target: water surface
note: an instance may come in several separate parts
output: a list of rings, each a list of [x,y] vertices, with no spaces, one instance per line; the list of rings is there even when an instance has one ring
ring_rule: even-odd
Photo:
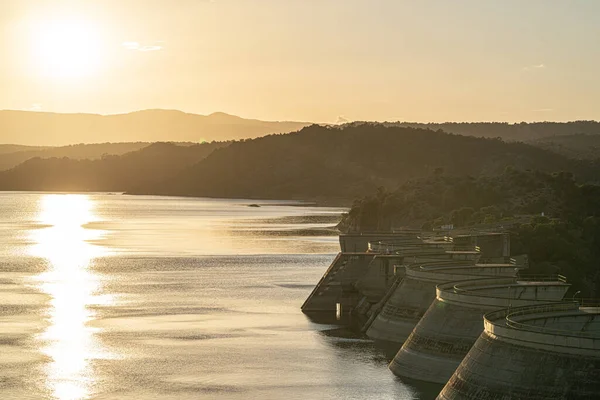
[[[425,397],[389,373],[386,358],[372,343],[337,326],[313,323],[300,312],[300,307],[340,247],[330,228],[343,210],[332,208],[300,207],[292,203],[260,201],[261,207],[247,207],[256,201],[177,198],[99,194],[0,193],[0,397],[4,399],[285,399],[417,399]]]

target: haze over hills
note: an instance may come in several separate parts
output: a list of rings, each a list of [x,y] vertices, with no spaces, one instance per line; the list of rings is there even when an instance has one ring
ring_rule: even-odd
[[[529,144],[561,154],[571,158],[584,159],[595,159],[600,158],[600,135],[588,134],[574,134],[572,135],[565,135],[550,137],[539,138],[528,142]]]
[[[41,150],[47,148],[44,146],[30,146],[24,145],[4,144],[0,144],[0,155],[18,152],[27,151],[32,151]]]
[[[254,119],[247,119],[220,112],[207,115],[190,114],[174,110],[146,110],[123,114],[110,115],[88,114],[66,114],[24,111],[0,110],[0,143],[35,146],[39,147],[112,142],[155,142],[159,141],[180,142],[224,141],[254,138],[275,133],[285,133],[295,131],[311,124],[306,122],[274,121],[262,121]],[[543,122],[510,124],[497,122],[483,122],[467,123],[459,122],[437,123],[383,122],[387,126],[408,127],[435,130],[441,129],[450,133],[480,137],[499,137],[505,140],[518,141],[527,141],[548,137],[577,134],[600,135],[600,123],[595,121],[574,121],[572,122]],[[351,125],[360,122],[346,124]]]
[[[219,142],[189,145],[182,145],[160,142],[149,145],[138,150],[121,155],[109,155],[93,160],[85,159],[79,160],[68,158],[33,158],[7,171],[0,172],[0,190],[33,191],[106,191],[110,192],[124,191],[130,188],[162,181],[175,175],[183,169],[196,163],[216,149],[228,144]]]
[[[81,144],[57,147],[44,147],[9,145],[0,145],[0,171],[12,168],[23,162],[33,158],[61,158],[66,157],[74,160],[89,159],[91,160],[100,158],[107,155],[119,155],[138,150],[149,145],[149,143],[143,142],[126,143],[110,143],[88,144]]]
[[[294,131],[308,124],[300,122],[276,122],[247,119],[223,113],[215,113],[207,116],[168,110],[147,110],[115,115],[81,114],[64,114],[40,112],[4,110],[0,112],[0,143],[40,146],[58,146],[83,143],[127,142],[151,142],[162,141],[185,142],[223,141],[246,138],[252,138],[269,134]]]
[[[551,172],[564,170],[573,172],[580,179],[586,181],[599,179],[597,162],[576,160],[522,143],[507,143],[497,139],[485,139],[410,128],[386,127],[379,124],[357,124],[343,127],[309,126],[298,132],[229,143],[216,143],[183,147],[172,144],[159,143],[125,155],[106,157],[100,160],[32,159],[10,170],[0,173],[0,190],[55,190],[124,191],[133,193],[214,197],[292,199],[310,199],[330,202],[347,203],[381,186],[392,189],[409,180],[433,175],[466,176],[488,176],[501,173],[507,166]]]

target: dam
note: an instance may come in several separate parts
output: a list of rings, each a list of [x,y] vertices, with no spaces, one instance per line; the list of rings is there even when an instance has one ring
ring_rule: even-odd
[[[392,285],[404,276],[404,266],[412,263],[439,260],[474,260],[484,256],[488,259],[507,261],[507,234],[475,233],[453,237],[449,236],[422,235],[417,231],[406,230],[392,233],[344,234],[339,236],[341,251],[335,258],[302,306],[302,311],[306,313],[331,313],[340,312],[349,313],[358,307],[364,314],[385,296]],[[483,247],[477,245],[480,241]]]
[[[435,299],[388,367],[397,376],[441,384],[447,382],[484,329],[483,315],[489,312],[513,307],[561,301],[570,286],[563,277],[538,277],[525,280],[509,278],[480,279],[437,285]]]
[[[516,277],[519,270],[523,267],[512,264],[476,264],[472,261],[459,261],[453,260],[448,262],[433,262],[412,264],[406,268],[405,275],[401,282],[396,286],[383,307],[367,329],[366,333],[370,338],[396,344],[397,349],[404,343],[436,297],[436,285],[444,283],[488,277]]]
[[[393,373],[418,385],[418,380],[428,386],[429,396],[438,395],[438,400],[573,399],[595,399],[600,391],[600,304],[590,307],[562,300],[570,287],[563,276],[544,277],[523,275],[528,265],[527,256],[510,256],[510,241],[507,234],[488,232],[455,232],[454,236],[423,235],[415,231],[384,233],[340,235],[341,250],[303,305],[301,310],[314,321],[313,312],[348,316],[346,322],[376,340],[395,356],[388,366]]]
[[[484,315],[484,330],[443,389],[437,400],[518,399],[549,400],[567,399],[571,400],[596,399],[600,390],[600,308],[597,304],[593,306],[581,306],[575,302],[526,306],[492,312]]]
[[[395,280],[404,276],[403,264],[418,260],[430,260],[463,258],[467,257],[474,258],[480,255],[479,251],[452,251],[457,246],[445,238],[434,238],[424,239],[412,232],[402,232],[393,236],[385,235],[383,240],[374,234],[368,235],[340,235],[340,246],[342,250],[335,258],[302,306],[302,311],[306,313],[333,313],[342,311],[348,313],[358,307],[366,311],[383,297]]]

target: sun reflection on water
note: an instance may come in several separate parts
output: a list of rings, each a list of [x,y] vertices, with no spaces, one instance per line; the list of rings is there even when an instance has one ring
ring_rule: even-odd
[[[46,368],[46,386],[54,398],[61,400],[85,399],[89,397],[94,383],[94,376],[91,365],[91,360],[108,357],[96,336],[97,330],[87,324],[95,318],[95,313],[89,306],[110,303],[110,297],[100,295],[101,283],[99,277],[89,269],[95,258],[108,254],[107,250],[100,246],[90,243],[103,235],[102,231],[86,229],[84,225],[98,220],[94,213],[94,202],[86,195],[71,195],[52,194],[42,196],[39,205],[38,222],[44,227],[31,232],[33,244],[30,251],[33,256],[44,258],[48,263],[48,269],[35,278],[35,285],[51,297],[48,318],[49,327],[39,336],[42,343],[42,351],[50,360]]]

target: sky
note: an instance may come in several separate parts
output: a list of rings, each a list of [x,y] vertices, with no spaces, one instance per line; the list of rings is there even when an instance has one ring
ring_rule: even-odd
[[[249,118],[321,122],[361,120],[434,122],[451,121],[559,121],[600,118],[600,1],[516,0],[489,1],[469,0],[86,0],[0,0],[0,109],[112,114],[144,109],[176,109],[201,115],[219,111]]]

